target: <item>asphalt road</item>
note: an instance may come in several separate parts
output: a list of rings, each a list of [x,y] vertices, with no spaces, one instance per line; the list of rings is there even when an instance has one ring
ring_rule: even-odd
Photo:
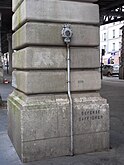
[[[110,128],[111,132],[110,137],[111,147],[113,148],[117,148],[122,146],[123,145],[124,147],[124,82],[123,80],[119,80],[115,77],[116,78],[112,77],[108,78],[105,78],[102,82],[102,88],[100,92],[102,97],[106,98],[108,101],[110,108]]]

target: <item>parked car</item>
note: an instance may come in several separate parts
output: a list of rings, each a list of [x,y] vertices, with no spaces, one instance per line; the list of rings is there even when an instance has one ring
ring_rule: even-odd
[[[102,70],[103,75],[107,76],[118,75],[119,75],[119,65],[117,64],[106,64],[108,65],[103,65]]]
[[[113,66],[112,66],[108,64],[109,65],[103,65],[102,68],[102,74],[105,76],[112,76],[113,68]]]
[[[119,75],[119,65],[117,64],[113,64],[113,70],[112,75]]]

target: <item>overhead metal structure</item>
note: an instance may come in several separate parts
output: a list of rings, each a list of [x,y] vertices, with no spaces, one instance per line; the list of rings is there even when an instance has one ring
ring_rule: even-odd
[[[100,24],[102,25],[110,23],[124,20],[124,0],[100,0],[96,3],[98,3],[100,7]]]
[[[1,32],[1,51],[2,53],[6,53],[8,50],[8,46],[7,35],[8,33],[12,33],[12,0],[0,0],[0,5],[1,21],[1,26],[0,30],[1,28],[0,34]]]
[[[124,20],[124,0],[99,0],[96,2],[100,7],[100,23],[101,25],[106,24],[113,22],[120,21]],[[0,0],[0,13],[2,14],[1,31],[2,40],[1,41],[2,53],[4,53],[8,51],[8,47],[7,36],[8,33],[12,33],[12,0]]]

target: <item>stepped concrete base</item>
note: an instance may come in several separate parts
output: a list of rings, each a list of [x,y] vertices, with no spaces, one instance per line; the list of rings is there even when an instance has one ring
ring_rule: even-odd
[[[18,154],[23,162],[27,162],[49,157],[56,157],[61,156],[70,155],[70,114],[69,103],[68,98],[66,94],[60,95],[43,95],[27,96],[20,92],[15,91],[9,96],[8,103],[9,128],[8,132],[11,139],[15,147]],[[96,151],[101,151],[109,148],[109,110],[108,105],[105,99],[102,99],[99,95],[93,96],[89,94],[83,95],[82,96],[77,94],[78,95],[73,95],[73,100],[74,122],[74,154],[79,154]]]

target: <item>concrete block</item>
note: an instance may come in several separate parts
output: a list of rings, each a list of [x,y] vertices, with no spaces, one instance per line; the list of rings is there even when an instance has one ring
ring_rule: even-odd
[[[22,48],[28,46],[34,45],[35,46],[39,45],[60,46],[64,46],[63,40],[61,36],[62,25],[60,24],[34,23],[28,22],[22,27],[14,33],[13,38],[13,49],[17,49]],[[77,25],[72,25],[73,35],[73,37],[70,45],[73,46],[98,46],[99,44],[99,28],[95,26]]]
[[[78,69],[79,67],[79,69],[88,68],[98,68],[100,64],[99,63],[99,49],[95,48],[86,48],[82,47],[84,48],[79,47],[77,48],[71,47],[70,51],[71,63],[71,68],[73,68],[74,70],[74,68]]]
[[[67,95],[58,95],[60,96],[52,95],[47,95],[43,96],[39,95],[38,97],[28,97],[24,95],[24,94],[20,92],[14,91],[10,96],[8,100],[8,107],[10,110],[9,115],[10,119],[16,117],[21,123],[22,131],[21,135],[22,139],[22,141],[26,142],[27,141],[35,141],[33,140],[52,138],[64,136],[64,137],[69,136],[70,132],[69,133],[70,128],[69,123],[70,116],[69,111],[69,103]],[[15,132],[17,131],[16,127],[17,129],[18,124],[13,127]],[[16,116],[12,116],[16,113],[12,114],[11,112],[19,112]],[[11,120],[9,120],[9,126],[13,126]],[[13,106],[15,102],[16,106]],[[12,136],[16,137],[16,134]],[[13,109],[14,111],[10,111]],[[10,135],[12,134],[11,132]]]
[[[67,67],[67,56],[66,47],[64,48],[51,48],[33,47],[28,47],[26,48],[21,50],[14,53],[13,56],[13,68],[24,69],[66,69]],[[99,63],[99,50],[95,48],[80,48],[82,47],[76,48],[72,47],[70,48],[71,58],[71,68],[94,68],[98,68],[100,64]]]
[[[97,71],[72,71],[71,74],[71,91],[74,92],[79,91],[77,92],[86,91],[95,91],[100,90],[101,86],[101,84],[100,73]]]
[[[97,133],[92,133],[88,134],[76,135],[74,137],[74,146],[75,144],[74,153],[77,154],[81,154],[85,153],[94,152],[94,151],[96,152],[106,150],[110,149],[109,148],[109,132],[101,132]]]
[[[65,71],[35,71],[37,72],[31,71],[15,71],[13,72],[12,81],[12,86],[17,89],[27,94],[50,93],[67,92],[67,72]],[[97,71],[75,71],[71,72],[71,91],[81,91],[96,91],[100,89],[101,88],[101,84],[100,73]]]
[[[14,13],[19,6],[24,0],[12,0],[12,10]],[[99,0],[62,0],[65,1],[69,1],[82,2],[97,2]],[[36,2],[35,1],[35,3],[36,3]]]
[[[106,100],[100,98],[102,97],[83,97],[81,98],[73,98],[74,114],[74,119],[75,117],[74,124],[74,129],[75,135],[77,135],[94,132],[104,132],[109,131],[109,107],[106,101]]]
[[[28,47],[26,48],[21,50],[14,53],[13,56],[13,68],[26,69],[59,69],[65,69],[66,67],[66,48],[51,48],[33,47]]]
[[[66,72],[64,71],[57,72],[53,71],[36,71],[38,72],[31,71],[27,72],[29,71],[24,72],[22,71],[14,71],[13,74],[12,83],[13,87],[14,87],[24,92],[25,93],[29,94],[40,93],[46,93],[61,92],[65,92],[67,88],[67,83]]]
[[[40,139],[56,138],[61,137],[66,137],[70,135],[70,124],[69,103],[67,97],[67,95],[63,100],[62,98],[59,100],[54,97],[53,101],[47,99],[48,102],[43,103],[41,99],[39,103],[37,103],[37,102],[31,105],[30,104],[31,113],[30,110],[23,111],[22,115],[23,121],[22,120],[23,135],[22,139],[24,142],[28,141],[32,141]],[[32,108],[34,106],[36,106],[34,111]],[[60,102],[61,101],[62,101],[61,105]],[[55,102],[56,100],[58,101],[56,102]],[[29,109],[28,106],[27,109]]]
[[[15,13],[14,12],[13,19],[13,26],[12,24],[13,30],[14,30],[19,27],[25,22],[27,22],[27,20],[41,22],[45,21],[50,22],[59,22],[66,23],[64,22],[70,23],[97,24],[99,23],[99,9],[98,5],[90,3],[85,3],[69,1],[45,0],[40,1],[34,0],[24,0]],[[36,12],[31,12],[34,11]]]
[[[70,151],[70,137],[69,139],[70,128],[69,121],[70,123],[69,117],[70,119],[68,112],[69,114],[68,106],[69,108],[69,103],[66,94],[64,97],[58,98],[58,96],[38,96],[38,100],[36,97],[32,102],[32,98],[30,99],[22,96],[24,95],[24,94],[14,91],[10,96],[8,100],[8,105],[9,113],[8,111],[9,119],[9,135],[13,143],[18,154],[23,162],[38,160],[42,158],[51,157],[61,156],[65,155],[69,155]],[[63,145],[60,150],[60,145],[62,145],[63,143]],[[20,95],[16,95],[19,94],[20,93]]]
[[[36,141],[33,141],[23,142],[23,149],[24,149],[22,157],[22,161],[25,162],[40,160],[44,158],[44,159],[48,158],[52,158],[62,156],[66,156],[70,155],[70,138],[68,137],[63,137],[59,138],[55,138],[40,140],[40,139]]]
[[[24,0],[12,0],[12,11],[15,12],[15,11]]]
[[[21,112],[22,108],[20,108],[24,105],[21,105],[21,107],[18,106],[19,102],[18,104],[13,104],[13,102],[12,101],[8,101],[8,105],[7,103],[8,109],[8,134],[12,142],[13,143],[16,150],[16,151],[21,158],[22,149],[21,146]],[[15,95],[13,95],[13,99],[15,103],[18,102],[15,100],[19,100],[17,96]]]
[[[70,154],[70,113],[68,97],[66,94],[60,95],[30,95],[28,96],[20,92],[15,90],[9,97],[8,101],[8,105],[9,125],[9,135],[22,161],[25,162],[37,160],[44,158],[61,156]],[[109,112],[108,105],[105,99],[103,99],[100,97],[88,97],[77,98],[73,98],[74,124],[74,154],[79,154],[83,153],[96,151],[100,151],[104,149],[108,149],[109,145]],[[79,121],[79,117],[84,117],[88,117],[89,115],[89,119]],[[97,118],[102,115],[102,118]],[[93,116],[97,117],[93,119]]]

